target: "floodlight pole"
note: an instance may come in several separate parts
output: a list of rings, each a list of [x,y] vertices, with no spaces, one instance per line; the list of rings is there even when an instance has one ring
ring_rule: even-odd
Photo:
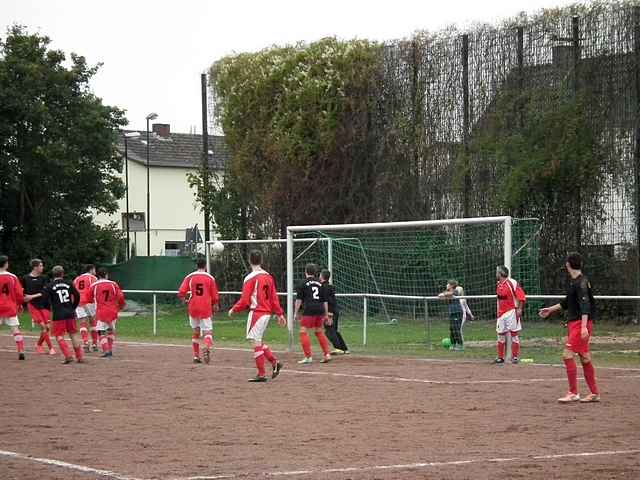
[[[125,216],[126,238],[126,245],[127,251],[126,256],[126,260],[129,261],[130,257],[130,239],[129,216],[129,187],[128,164],[128,156],[127,137],[125,134],[124,138],[125,150],[125,174],[126,196],[126,212]]]
[[[151,113],[146,116],[146,155],[147,193],[147,210],[146,217],[147,239],[147,256],[150,256],[150,225],[151,227],[150,218],[150,143],[149,120],[154,120],[159,116],[155,113]]]

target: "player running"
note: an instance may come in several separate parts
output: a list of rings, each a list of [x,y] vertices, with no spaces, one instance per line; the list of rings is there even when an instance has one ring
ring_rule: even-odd
[[[546,318],[561,310],[567,310],[567,339],[563,353],[563,359],[566,369],[569,386],[569,391],[565,396],[558,399],[559,403],[569,403],[578,401],[586,403],[600,401],[599,391],[596,384],[595,373],[589,348],[589,344],[592,333],[592,324],[596,311],[595,301],[592,292],[592,287],[589,280],[582,272],[583,261],[581,256],[577,253],[572,253],[566,258],[565,267],[570,277],[570,284],[565,299],[561,302],[550,307],[542,308],[539,312],[539,317]],[[579,397],[577,385],[577,366],[574,358],[575,354],[579,355],[582,364],[585,380],[591,393],[583,398]]]
[[[521,322],[522,306],[526,300],[525,292],[518,285],[517,281],[509,277],[509,269],[505,266],[498,266],[496,271],[497,285],[496,289],[497,301],[497,321],[496,330],[498,335],[497,346],[497,357],[494,361],[495,364],[504,364],[506,335],[510,334],[512,343],[511,350],[511,359],[512,363],[517,364],[519,360],[519,352],[520,346],[519,333],[522,328]]]
[[[25,360],[24,347],[24,340],[19,327],[19,321],[16,315],[21,311],[24,300],[23,288],[16,276],[8,271],[8,257],[4,255],[0,255],[0,325],[6,324],[10,329],[15,341],[19,360]]]
[[[50,309],[49,302],[45,295],[44,291],[48,283],[46,277],[43,275],[44,267],[43,261],[39,259],[33,259],[30,263],[32,271],[21,278],[24,291],[24,298],[33,324],[39,326],[41,333],[36,345],[36,352],[41,353],[45,353],[43,343],[47,343],[47,352],[51,355],[55,355],[56,352],[52,345],[49,333]]]
[[[304,354],[304,358],[297,363],[302,364],[310,364],[313,362],[310,339],[306,330],[311,329],[315,331],[315,335],[320,345],[323,352],[323,358],[320,363],[328,363],[331,359],[328,341],[323,330],[324,323],[330,324],[331,320],[328,315],[328,300],[326,296],[326,291],[320,282],[316,279],[317,265],[310,263],[305,266],[305,281],[300,284],[296,290],[296,296],[294,312],[294,317],[300,322],[300,341]],[[300,315],[300,310],[302,306],[302,315]]]
[[[80,294],[80,302],[77,308],[76,313],[77,318],[80,322],[80,332],[84,350],[87,354],[90,350],[89,339],[89,329],[91,336],[91,347],[94,352],[98,352],[98,336],[96,328],[95,311],[95,305],[89,301],[91,286],[97,281],[95,265],[89,264],[84,267],[84,272],[73,280],[73,284]]]
[[[77,335],[77,328],[75,312],[80,300],[80,295],[71,282],[67,282],[64,278],[64,270],[62,266],[54,266],[52,270],[53,282],[48,285],[45,290],[46,297],[51,304],[52,312],[52,332],[64,357],[63,365],[73,362],[73,357],[65,340],[63,335],[68,334],[71,340],[75,355],[77,363],[84,363],[81,343]]]
[[[201,363],[200,354],[200,345],[199,341],[202,331],[205,345],[203,356],[205,364],[210,364],[210,356],[213,345],[212,320],[213,313],[219,311],[219,295],[215,278],[206,271],[206,258],[198,258],[196,262],[197,270],[186,276],[179,287],[178,297],[188,305],[189,320],[192,330],[193,363]]]
[[[99,341],[102,351],[101,358],[111,358],[113,355],[113,348],[115,337],[115,328],[119,312],[125,305],[125,299],[122,291],[117,283],[108,279],[108,274],[105,268],[100,268],[97,272],[98,280],[92,284],[88,299],[89,303],[95,303],[96,309],[96,327],[99,337]]]
[[[286,326],[286,321],[277,294],[274,279],[269,273],[262,269],[262,255],[260,251],[254,250],[249,253],[249,262],[253,271],[247,275],[244,280],[241,297],[228,312],[228,315],[250,309],[247,321],[246,338],[251,341],[254,347],[254,358],[257,369],[257,376],[248,380],[251,382],[266,382],[265,359],[272,364],[272,380],[278,376],[283,366],[267,345],[263,343],[263,337],[272,314],[277,315],[279,326]]]

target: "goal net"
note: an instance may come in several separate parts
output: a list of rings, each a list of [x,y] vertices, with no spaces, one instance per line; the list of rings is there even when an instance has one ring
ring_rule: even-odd
[[[441,329],[446,335],[448,322],[448,303],[433,299],[445,289],[448,280],[456,280],[464,289],[466,295],[495,295],[496,265],[506,265],[529,294],[540,293],[538,235],[540,228],[538,220],[520,220],[509,217],[493,217],[434,221],[344,225],[297,226],[288,227],[288,237],[291,248],[288,264],[287,291],[293,293],[295,284],[303,278],[304,263],[312,262],[332,271],[332,281],[339,296],[343,328],[356,328],[358,338],[367,333],[359,328],[364,320],[368,322],[369,343],[391,343],[394,337],[400,342],[424,343],[431,340],[429,328]],[[476,319],[495,321],[496,307],[495,299],[470,299],[468,303]],[[315,242],[316,248],[311,248],[300,257],[302,240]],[[289,324],[292,329],[292,295],[289,300]]]

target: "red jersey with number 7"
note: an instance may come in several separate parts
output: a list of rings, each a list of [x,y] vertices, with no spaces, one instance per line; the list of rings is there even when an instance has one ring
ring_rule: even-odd
[[[212,317],[212,307],[219,303],[219,294],[215,278],[205,271],[195,271],[185,277],[179,288],[178,297],[182,299],[188,298],[188,312],[190,317],[194,319],[207,319]]]
[[[73,285],[78,291],[80,295],[80,301],[79,306],[83,306],[92,302],[89,301],[90,293],[92,284],[97,281],[97,277],[89,273],[85,273],[80,275],[73,280]]]
[[[241,297],[232,308],[232,312],[239,312],[248,309],[254,311],[258,315],[270,314],[283,315],[283,311],[280,305],[275,286],[275,282],[272,276],[267,272],[263,270],[257,270],[252,272],[245,277]]]
[[[124,307],[125,303],[124,295],[118,284],[113,281],[105,279],[101,279],[92,284],[88,299],[88,303],[95,303],[96,307],[96,320],[106,322],[111,322],[117,319],[119,311]]]
[[[16,276],[9,272],[0,272],[0,318],[13,317],[17,315],[19,305],[24,304],[23,288],[20,282]]]

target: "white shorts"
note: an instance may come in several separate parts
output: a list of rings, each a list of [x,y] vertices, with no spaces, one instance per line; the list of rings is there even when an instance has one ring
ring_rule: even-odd
[[[517,332],[522,329],[521,323],[517,316],[515,308],[505,313],[497,319],[496,330],[498,334],[505,334],[511,331]]]
[[[199,328],[203,331],[211,331],[213,330],[212,325],[212,318],[198,319],[194,319],[196,318],[189,317],[190,324],[192,329]]]
[[[114,320],[110,323],[105,322],[98,320],[96,323],[96,330],[98,331],[102,331],[106,330],[110,328],[114,330],[115,330],[117,320]]]
[[[89,317],[94,317],[95,315],[95,305],[93,304],[85,304],[85,305],[77,307],[76,310],[76,316],[78,320]]]
[[[17,316],[13,316],[15,317],[0,317],[0,325],[6,325],[10,327],[18,327],[19,325],[19,321]]]
[[[254,323],[253,320],[254,313],[253,311],[249,313],[247,323],[246,334],[246,338],[257,342],[261,342],[269,322],[271,315],[269,314],[260,316]]]

